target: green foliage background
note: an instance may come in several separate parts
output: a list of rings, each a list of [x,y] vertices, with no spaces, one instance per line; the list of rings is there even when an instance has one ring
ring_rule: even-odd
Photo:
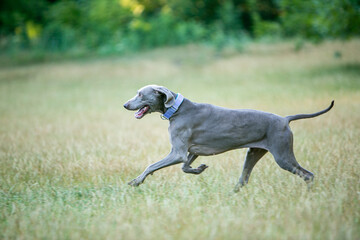
[[[305,1],[297,0],[125,0],[4,0],[0,4],[0,50],[12,51],[30,49],[52,51],[62,51],[85,52],[94,51],[101,54],[113,53],[118,54],[163,46],[186,44],[193,42],[202,42],[209,43],[220,49],[229,44],[239,48],[244,40],[251,39],[293,37],[318,41],[328,38],[340,38],[344,39],[360,34],[360,3],[356,0],[311,0]]]

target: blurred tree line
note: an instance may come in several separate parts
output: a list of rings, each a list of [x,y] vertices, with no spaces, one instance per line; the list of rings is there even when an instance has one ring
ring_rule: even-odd
[[[49,51],[65,51],[69,50],[88,51],[96,50],[101,53],[122,53],[161,46],[185,44],[192,42],[208,42],[220,48],[230,44],[237,46],[245,39],[274,38],[280,38],[293,37],[318,41],[329,38],[337,38],[346,39],[360,34],[360,0],[355,0],[0,0],[0,46],[1,50],[18,49],[37,49]]]

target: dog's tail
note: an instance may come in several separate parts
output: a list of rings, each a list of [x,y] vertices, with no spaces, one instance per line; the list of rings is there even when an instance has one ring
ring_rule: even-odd
[[[311,118],[318,116],[327,112],[334,106],[334,100],[333,100],[328,108],[325,109],[316,113],[310,114],[302,114],[287,116],[285,117],[288,121],[289,122],[300,119]]]

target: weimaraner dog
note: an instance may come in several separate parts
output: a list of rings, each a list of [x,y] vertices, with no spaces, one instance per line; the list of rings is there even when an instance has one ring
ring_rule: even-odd
[[[186,173],[197,174],[201,173],[208,167],[202,163],[197,169],[190,166],[198,156],[206,156],[218,154],[235,149],[248,148],[242,173],[234,191],[247,184],[252,170],[255,165],[268,151],[273,155],[276,162],[280,167],[303,178],[308,184],[312,182],[314,175],[299,165],[293,153],[293,135],[289,126],[289,122],[300,119],[316,117],[329,111],[334,106],[334,100],[329,107],[319,112],[311,114],[302,114],[283,117],[270,113],[254,110],[234,110],[207,104],[195,103],[185,98],[180,94],[176,94],[164,87],[155,85],[149,85],[138,90],[137,95],[123,105],[127,110],[138,110],[134,115],[138,119],[152,112],[160,112],[162,118],[170,120],[169,131],[172,148],[168,156],[161,160],[147,167],[143,173],[129,183],[129,185],[137,186],[144,182],[146,177],[159,169],[183,162],[182,170]]]

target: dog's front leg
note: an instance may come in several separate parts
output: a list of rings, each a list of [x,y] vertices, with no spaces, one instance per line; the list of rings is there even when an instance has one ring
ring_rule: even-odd
[[[129,182],[128,184],[132,186],[138,186],[143,183],[143,182],[148,175],[162,168],[163,168],[176,164],[183,162],[186,160],[186,152],[185,155],[177,151],[172,151],[168,156],[161,160],[155,163],[148,166],[143,173],[136,178]]]

